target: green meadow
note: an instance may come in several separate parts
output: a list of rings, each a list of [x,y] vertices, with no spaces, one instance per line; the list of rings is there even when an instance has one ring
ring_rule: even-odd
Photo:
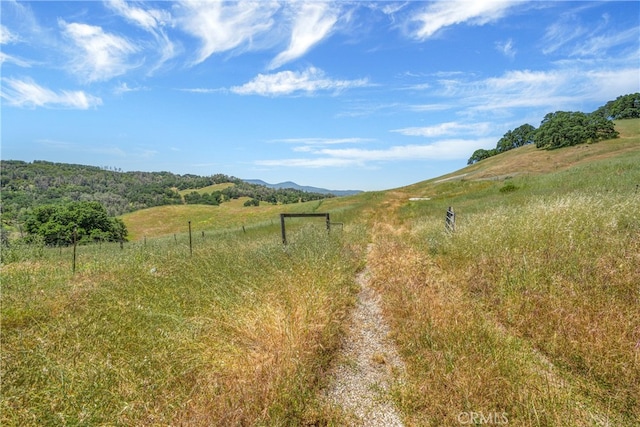
[[[2,274],[0,423],[4,426],[77,425],[342,425],[345,415],[321,398],[331,361],[335,358],[348,313],[357,299],[356,275],[365,265],[365,252],[373,286],[381,294],[383,311],[407,370],[391,394],[406,426],[450,426],[490,423],[523,426],[634,426],[640,418],[640,119],[615,122],[621,138],[549,151],[526,146],[487,159],[451,174],[402,188],[297,204],[244,207],[241,199],[218,206],[179,205],[153,208],[121,216],[130,232],[131,242],[77,247],[75,274],[72,270],[73,248],[9,247],[3,255]],[[288,246],[281,243],[279,213],[330,212],[333,225],[328,233],[322,218],[287,218]],[[445,212],[451,206],[456,213],[455,232],[445,231]]]

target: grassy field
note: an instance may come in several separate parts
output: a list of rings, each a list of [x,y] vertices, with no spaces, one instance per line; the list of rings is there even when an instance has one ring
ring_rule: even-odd
[[[449,175],[397,189],[292,205],[244,207],[242,199],[217,206],[188,205],[153,208],[123,216],[133,240],[124,245],[79,246],[76,273],[71,272],[72,248],[12,247],[3,256],[2,272],[0,425],[341,425],[345,419],[319,396],[327,381],[326,368],[334,356],[348,312],[356,299],[355,273],[363,267],[367,243],[373,243],[368,259],[372,285],[381,293],[384,311],[408,372],[393,396],[407,426],[494,424],[526,426],[634,426],[640,418],[640,192],[640,119],[617,122],[622,138],[553,152],[524,147],[490,158]],[[288,226],[289,246],[280,243],[279,216],[280,212],[329,212],[336,225],[328,235],[321,220],[292,219]],[[445,233],[444,216],[449,205],[456,211],[456,232]],[[189,220],[193,229],[192,254],[187,233]]]
[[[304,419],[314,420],[321,407],[314,394],[322,384],[322,373],[338,341],[343,318],[353,300],[354,286],[353,277],[363,260],[356,240],[364,238],[363,230],[350,229],[351,243],[314,227],[303,227],[291,237],[292,243],[284,251],[277,239],[226,233],[198,242],[191,257],[187,246],[172,239],[157,239],[133,245],[80,249],[77,274],[71,275],[68,251],[47,250],[40,259],[3,266],[2,325],[2,425],[270,425],[297,424]]]
[[[473,414],[515,425],[547,426],[636,425],[640,419],[640,195],[640,141],[637,130],[640,121],[628,121],[622,139],[582,148],[572,147],[559,152],[535,152],[528,147],[459,172],[458,176],[466,173],[464,180],[430,181],[388,193],[387,207],[393,211],[394,224],[382,223],[375,228],[373,262],[374,282],[384,297],[385,308],[409,371],[404,387],[396,391],[397,402],[410,425],[459,425]],[[456,233],[444,232],[444,213],[449,205],[456,211]],[[529,166],[526,174],[501,166],[500,161]],[[531,157],[558,155],[545,165],[531,163]],[[491,169],[498,179],[470,180],[471,175],[488,177]],[[431,200],[407,202],[409,197],[428,196]],[[574,156],[579,149],[589,152],[579,159]],[[513,179],[503,176],[508,169]]]
[[[213,193],[211,192],[221,191],[227,188],[236,185],[232,183],[222,183],[220,184],[215,184],[197,189],[190,189],[180,190],[179,193],[182,196],[195,192],[201,194],[205,193],[208,194]]]

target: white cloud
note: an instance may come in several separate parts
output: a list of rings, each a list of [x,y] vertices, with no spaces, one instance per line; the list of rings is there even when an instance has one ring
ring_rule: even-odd
[[[213,54],[232,50],[246,44],[250,45],[255,36],[272,28],[274,24],[273,16],[279,8],[279,4],[273,1],[261,1],[251,2],[247,1],[226,3],[215,1],[198,2],[194,1],[188,1],[180,4],[183,8],[183,15],[177,20],[182,30],[201,40],[201,45],[193,64],[201,63]]]
[[[482,134],[484,135],[492,131],[491,123],[486,122],[480,123],[472,123],[446,122],[437,125],[424,127],[411,127],[393,130],[391,131],[407,136],[436,137],[445,135],[468,134]]]
[[[338,12],[330,3],[318,2],[303,3],[297,7],[296,15],[291,34],[291,38],[288,48],[275,57],[268,68],[273,69],[278,68],[284,64],[302,56],[313,46],[328,36],[338,19]]]
[[[147,88],[140,86],[131,87],[125,82],[121,82],[113,89],[113,93],[117,95],[121,95],[125,93],[134,92],[145,90],[147,90]]]
[[[154,66],[154,70],[158,68],[164,63],[175,56],[176,52],[175,46],[164,31],[164,27],[172,23],[172,16],[168,11],[157,9],[144,9],[140,7],[130,6],[122,0],[112,0],[106,3],[111,8],[126,19],[145,30],[154,36],[157,45],[160,58],[157,65]]]
[[[79,53],[74,55],[72,62],[72,71],[78,74],[87,81],[102,81],[125,73],[135,66],[127,62],[129,55],[137,51],[136,47],[123,38],[113,34],[105,33],[101,27],[77,23],[69,23],[60,19],[59,23],[66,37],[70,39],[76,47],[80,49]]]
[[[214,93],[226,92],[226,89],[221,89],[201,88],[187,88],[185,89],[178,89],[178,90],[186,92],[197,93],[207,94]]]
[[[514,58],[516,54],[517,50],[514,48],[512,39],[509,39],[503,42],[496,42],[495,45],[496,49],[504,55],[509,58]]]
[[[544,46],[542,50],[544,54],[549,54],[553,53],[574,40],[582,38],[586,32],[586,29],[577,22],[570,21],[569,22],[565,16],[562,20],[553,24],[548,26],[545,32],[545,35],[542,42]]]
[[[258,160],[254,163],[259,166],[278,167],[289,167],[312,168],[337,167],[346,167],[360,164],[355,160],[351,159],[329,158],[319,158],[303,159],[299,158],[297,159],[288,159],[266,160]]]
[[[143,9],[139,7],[130,6],[123,0],[111,0],[105,3],[111,8],[122,16],[144,29],[148,31],[152,32],[165,25],[171,22],[171,14],[167,11],[156,9]]]
[[[348,167],[353,166],[366,167],[369,163],[386,162],[399,162],[421,160],[456,160],[467,159],[470,153],[482,146],[489,146],[495,144],[495,138],[483,138],[479,139],[449,139],[437,141],[431,144],[417,145],[405,145],[393,146],[382,149],[351,148],[337,149],[326,148],[312,151],[306,150],[317,157],[303,158],[261,160],[254,162],[258,165],[274,167],[297,167],[310,168],[333,167]]]
[[[14,56],[8,55],[3,52],[0,52],[0,65],[6,62],[7,63],[12,63],[21,67],[27,68],[31,67],[32,64],[29,62],[21,59]]]
[[[606,54],[608,50],[620,45],[638,45],[638,40],[640,36],[640,30],[637,28],[632,28],[621,32],[595,35],[582,39],[572,52],[570,56],[590,56],[594,57]]]
[[[10,105],[18,107],[58,107],[76,109],[88,109],[102,104],[102,100],[96,96],[89,95],[82,91],[64,91],[56,92],[41,86],[30,80],[21,80],[10,78],[4,78],[1,95],[6,101]]]
[[[275,140],[272,142],[280,142],[296,144],[301,144],[317,146],[360,143],[364,142],[371,141],[371,139],[353,137],[355,138],[292,138]]]
[[[369,86],[368,79],[348,80],[334,80],[326,77],[323,71],[314,67],[311,67],[301,72],[289,71],[284,71],[273,74],[260,74],[251,81],[241,86],[232,87],[230,90],[234,93],[242,95],[253,95],[270,96],[287,95],[300,92],[313,93],[319,91],[331,91],[335,92],[351,88]]]
[[[6,45],[20,42],[20,37],[12,32],[5,26],[0,24],[0,45]],[[5,53],[5,52],[0,51],[0,65],[4,63],[12,63],[21,67],[27,68],[32,66],[30,62]]]
[[[14,43],[18,41],[19,41],[19,37],[11,32],[6,26],[0,24],[0,44],[7,44]]]
[[[506,72],[502,76],[467,82],[461,81],[447,83],[447,93],[451,96],[457,95],[463,97],[463,101],[470,109],[478,111],[493,111],[501,109],[540,107],[550,112],[560,109],[580,109],[583,102],[589,102],[613,99],[621,94],[637,91],[639,85],[637,68],[622,67],[613,69],[592,67],[584,70],[579,63],[565,68],[547,71],[518,70]]]
[[[480,146],[485,146],[489,143],[494,142],[494,138],[487,138],[483,139],[450,139],[437,141],[431,144],[419,145],[410,145],[394,146],[384,149],[374,149],[376,150],[355,148],[345,149],[327,149],[319,150],[318,153],[337,158],[356,160],[359,162],[378,161],[421,160],[450,160],[467,158],[470,151]]]
[[[510,8],[520,3],[519,1],[508,0],[496,1],[492,0],[472,1],[440,1],[431,3],[421,12],[415,15],[412,20],[418,22],[418,26],[413,32],[413,36],[420,40],[424,40],[432,36],[441,29],[450,26],[463,23],[467,23],[473,25],[484,25],[488,23],[496,21],[504,17]]]
[[[447,110],[452,108],[452,106],[447,104],[417,104],[408,106],[408,110],[416,112],[442,111]]]

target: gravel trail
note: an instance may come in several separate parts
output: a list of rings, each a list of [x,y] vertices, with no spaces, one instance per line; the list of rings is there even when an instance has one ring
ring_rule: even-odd
[[[395,377],[404,372],[404,365],[392,341],[388,338],[389,330],[382,315],[379,296],[368,284],[368,268],[357,275],[357,281],[361,288],[356,305],[352,313],[348,330],[343,340],[341,352],[337,358],[337,362],[332,371],[333,381],[327,393],[330,402],[341,407],[347,414],[351,414],[355,419],[354,425],[371,426],[404,426],[389,393],[389,388]]]

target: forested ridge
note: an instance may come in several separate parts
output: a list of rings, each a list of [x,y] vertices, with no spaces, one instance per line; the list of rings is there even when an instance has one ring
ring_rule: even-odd
[[[115,168],[102,167],[41,161],[28,162],[17,160],[1,160],[0,165],[0,182],[2,223],[23,222],[32,210],[38,206],[83,201],[95,201],[104,206],[110,216],[115,216],[141,209],[157,206],[188,203],[199,204],[217,204],[241,197],[251,197],[254,205],[261,201],[282,204],[333,197],[325,194],[311,193],[293,189],[273,189],[260,185],[246,183],[241,179],[221,174],[202,176],[188,174],[182,175],[166,172],[123,172]],[[209,193],[196,193],[195,190],[221,183],[233,183],[230,187]],[[182,197],[180,191],[190,189],[195,191]]]

